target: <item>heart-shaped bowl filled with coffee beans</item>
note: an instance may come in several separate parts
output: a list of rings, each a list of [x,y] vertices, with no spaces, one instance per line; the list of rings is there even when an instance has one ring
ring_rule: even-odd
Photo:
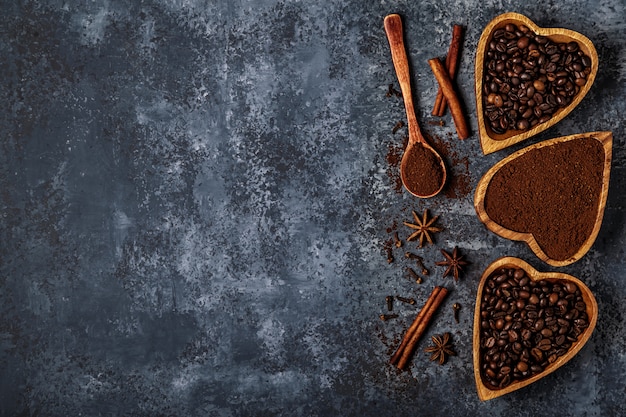
[[[479,136],[483,153],[488,154],[507,147],[538,134],[560,121],[578,105],[592,86],[598,70],[598,55],[592,42],[581,33],[561,28],[540,28],[526,16],[516,13],[505,13],[493,19],[485,28],[478,43],[475,64],[475,86]]]
[[[479,218],[489,230],[504,238],[525,242],[539,259],[553,266],[564,266],[577,261],[587,253],[593,244],[600,230],[608,193],[612,151],[612,133],[605,131],[584,133],[560,137],[536,143],[520,150],[501,160],[488,170],[478,182],[474,198],[474,205]]]
[[[553,372],[574,357],[590,338],[597,322],[598,308],[594,295],[584,283],[571,275],[555,272],[539,272],[520,258],[505,257],[497,260],[487,267],[482,276],[478,289],[474,318],[473,345],[474,374],[479,398],[484,401],[507,394],[526,386]]]

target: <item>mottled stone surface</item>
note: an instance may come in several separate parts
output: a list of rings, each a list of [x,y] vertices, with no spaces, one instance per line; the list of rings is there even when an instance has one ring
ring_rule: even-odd
[[[625,222],[624,224],[626,77],[626,10],[623,0],[506,1],[368,2],[357,1],[43,0],[2,2],[0,22],[0,133],[0,415],[5,416],[315,416],[626,415]],[[597,129],[614,131],[614,163],[603,227],[592,250],[580,261],[561,270],[581,278],[596,294],[601,315],[591,340],[571,362],[533,386],[482,404],[475,393],[471,352],[472,315],[478,280],[487,265],[501,255],[519,256],[541,270],[548,270],[523,243],[507,241],[484,229],[473,209],[473,190],[481,175],[504,155],[538,140]],[[429,115],[437,89],[426,59],[445,55],[454,22],[467,26],[458,82],[474,133],[476,128],[473,82],[474,53],[480,33],[490,19],[505,11],[523,12],[541,26],[561,26],[582,32],[597,45],[601,70],[588,96],[567,118],[532,141],[483,157],[476,136],[458,141],[449,114],[440,119]],[[397,85],[382,24],[383,16],[397,11],[404,17],[418,116],[424,130],[450,166],[452,180],[441,195],[425,201],[410,196],[398,186],[398,164],[405,128],[392,135],[393,126],[405,117],[401,98],[385,96],[389,84]],[[429,362],[423,339],[408,372],[398,373],[387,361],[418,308],[396,303],[397,320],[380,322],[386,294],[412,296],[421,305],[434,285],[445,285],[452,291],[426,335],[450,331],[458,354],[442,366]],[[394,249],[395,263],[386,263],[393,232],[406,233],[402,221],[427,208],[440,217],[435,245],[418,249],[431,273],[420,286],[405,277],[403,249]],[[457,245],[472,263],[458,283],[442,276],[440,249],[450,250]],[[452,320],[452,302],[462,304],[459,325]]]

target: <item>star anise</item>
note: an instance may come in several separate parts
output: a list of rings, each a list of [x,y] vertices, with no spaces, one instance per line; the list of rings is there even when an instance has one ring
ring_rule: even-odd
[[[407,238],[407,241],[411,241],[419,238],[419,247],[421,248],[423,246],[425,239],[428,243],[433,244],[431,234],[441,231],[442,229],[433,225],[438,218],[438,215],[428,220],[428,211],[426,208],[421,219],[415,211],[411,211],[415,220],[415,223],[403,222],[406,227],[417,230]]]
[[[446,259],[440,262],[436,262],[436,265],[441,266],[446,266],[447,268],[444,274],[444,278],[450,275],[454,277],[455,281],[458,281],[459,276],[462,271],[464,266],[469,264],[469,262],[465,261],[463,255],[458,254],[458,249],[456,246],[451,254],[442,249],[441,252]]]
[[[450,339],[450,333],[447,332],[442,335],[436,335],[431,337],[431,341],[435,344],[426,348],[424,352],[431,353],[430,360],[433,361],[438,361],[440,365],[444,364],[448,356],[456,356],[456,353],[452,349],[452,345]]]

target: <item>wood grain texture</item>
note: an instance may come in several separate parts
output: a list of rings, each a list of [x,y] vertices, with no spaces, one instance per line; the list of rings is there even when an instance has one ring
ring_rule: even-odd
[[[592,86],[598,71],[598,54],[592,42],[585,36],[572,30],[561,28],[540,28],[526,16],[516,13],[504,13],[493,19],[484,29],[478,43],[475,62],[475,91],[479,138],[482,150],[485,155],[505,148],[532,137],[556,124],[565,117],[581,102]],[[554,42],[560,43],[572,41],[576,41],[579,45],[580,50],[591,58],[591,70],[586,83],[568,106],[558,109],[547,122],[538,124],[534,127],[526,131],[510,130],[503,134],[495,134],[485,122],[483,103],[483,79],[485,55],[488,45],[494,31],[510,23],[527,26],[534,33],[545,36]]]
[[[502,237],[507,239],[526,242],[538,258],[550,265],[560,267],[576,262],[586,254],[593,244],[600,230],[607,199],[612,158],[612,132],[592,132],[560,137],[538,143],[520,150],[501,160],[490,169],[481,179],[477,185],[474,200],[475,209],[480,220],[489,230]],[[603,170],[602,186],[598,202],[598,208],[593,228],[591,233],[580,248],[576,251],[574,255],[564,260],[558,260],[550,258],[537,242],[534,236],[529,233],[523,233],[510,230],[497,223],[490,218],[485,209],[485,197],[490,181],[499,169],[514,159],[530,151],[544,147],[572,140],[591,137],[601,142],[605,155]]]
[[[427,142],[421,132],[415,113],[410,78],[410,73],[407,54],[404,42],[404,31],[401,16],[397,14],[389,14],[384,19],[384,26],[391,52],[394,67],[402,93],[407,118],[409,138],[401,163],[400,169],[402,182],[406,190],[415,196],[422,198],[429,198],[438,194],[443,188],[445,184],[447,176],[447,171],[442,158]],[[407,155],[411,154],[408,150],[417,143],[420,143],[437,157],[439,161],[443,176],[439,188],[433,192],[426,194],[422,193],[418,190],[414,190],[407,186]]]
[[[512,257],[504,257],[498,259],[487,267],[482,276],[479,284],[475,306],[473,329],[473,356],[474,374],[479,398],[484,401],[502,396],[529,385],[555,371],[574,357],[582,348],[590,338],[596,325],[598,316],[598,305],[592,292],[580,279],[564,273],[554,272],[539,272],[526,262],[518,258]],[[532,281],[548,280],[552,282],[560,280],[574,282],[580,290],[586,306],[586,312],[589,318],[589,325],[579,337],[577,341],[573,343],[568,352],[547,366],[542,372],[522,381],[514,382],[502,389],[495,389],[483,383],[480,373],[480,344],[481,302],[483,290],[486,281],[492,273],[501,268],[520,268],[524,270]]]

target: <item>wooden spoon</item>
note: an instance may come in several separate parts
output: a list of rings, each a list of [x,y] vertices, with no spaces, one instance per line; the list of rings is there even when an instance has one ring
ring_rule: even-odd
[[[404,44],[402,20],[398,14],[392,14],[385,17],[384,24],[392,55],[392,59],[401,90],[407,116],[409,137],[407,146],[403,155],[400,167],[401,178],[404,186],[411,194],[421,198],[433,197],[441,191],[446,181],[446,168],[440,155],[427,143],[420,130],[415,113],[411,89],[408,60]]]

